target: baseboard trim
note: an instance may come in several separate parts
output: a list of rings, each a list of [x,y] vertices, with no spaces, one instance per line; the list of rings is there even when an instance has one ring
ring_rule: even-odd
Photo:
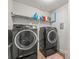
[[[65,53],[58,51],[57,53],[62,56],[64,57],[64,59],[65,59],[65,54]]]

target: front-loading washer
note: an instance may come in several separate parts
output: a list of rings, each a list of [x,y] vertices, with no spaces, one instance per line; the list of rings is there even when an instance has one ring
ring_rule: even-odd
[[[41,27],[39,33],[39,37],[40,43],[39,41],[40,46],[40,50],[46,57],[57,52],[57,39],[58,41],[57,34],[57,29],[54,27]]]
[[[12,59],[12,30],[9,29],[8,32],[8,59]]]
[[[27,58],[32,59],[30,58],[34,59],[37,59],[37,43],[38,37],[37,39],[38,35],[37,32],[37,28],[35,28],[32,26],[26,25],[22,25],[14,24],[12,34],[13,32],[13,41],[12,39],[13,43],[13,50],[12,48],[13,53],[12,56],[13,54],[13,59],[29,59]]]

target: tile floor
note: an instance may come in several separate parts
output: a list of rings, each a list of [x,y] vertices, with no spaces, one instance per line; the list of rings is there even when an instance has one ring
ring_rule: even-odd
[[[49,59],[64,59],[64,57],[57,53],[48,57],[46,58]]]
[[[43,54],[39,51],[37,52],[39,52],[38,55],[38,59],[60,59],[64,59],[64,55],[61,53],[59,53],[59,52],[47,57],[48,58],[45,58]]]

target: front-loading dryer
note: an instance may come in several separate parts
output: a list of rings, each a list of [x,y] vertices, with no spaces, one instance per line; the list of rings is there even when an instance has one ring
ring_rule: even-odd
[[[40,50],[46,57],[57,52],[57,29],[54,27],[41,27],[39,33],[39,37],[40,43],[39,41],[40,46]]]
[[[37,39],[38,35],[37,32],[37,28],[32,27],[34,26],[23,25],[19,25],[15,24],[13,27],[13,32],[12,30],[13,34],[13,51],[12,49],[13,53],[13,59],[37,59],[37,43],[38,37]]]

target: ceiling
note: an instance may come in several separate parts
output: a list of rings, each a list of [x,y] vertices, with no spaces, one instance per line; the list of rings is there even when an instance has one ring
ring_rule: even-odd
[[[36,8],[50,12],[63,5],[69,2],[67,1],[69,0],[53,0],[47,1],[49,0],[45,1],[47,0],[13,0],[27,5],[29,5]]]

